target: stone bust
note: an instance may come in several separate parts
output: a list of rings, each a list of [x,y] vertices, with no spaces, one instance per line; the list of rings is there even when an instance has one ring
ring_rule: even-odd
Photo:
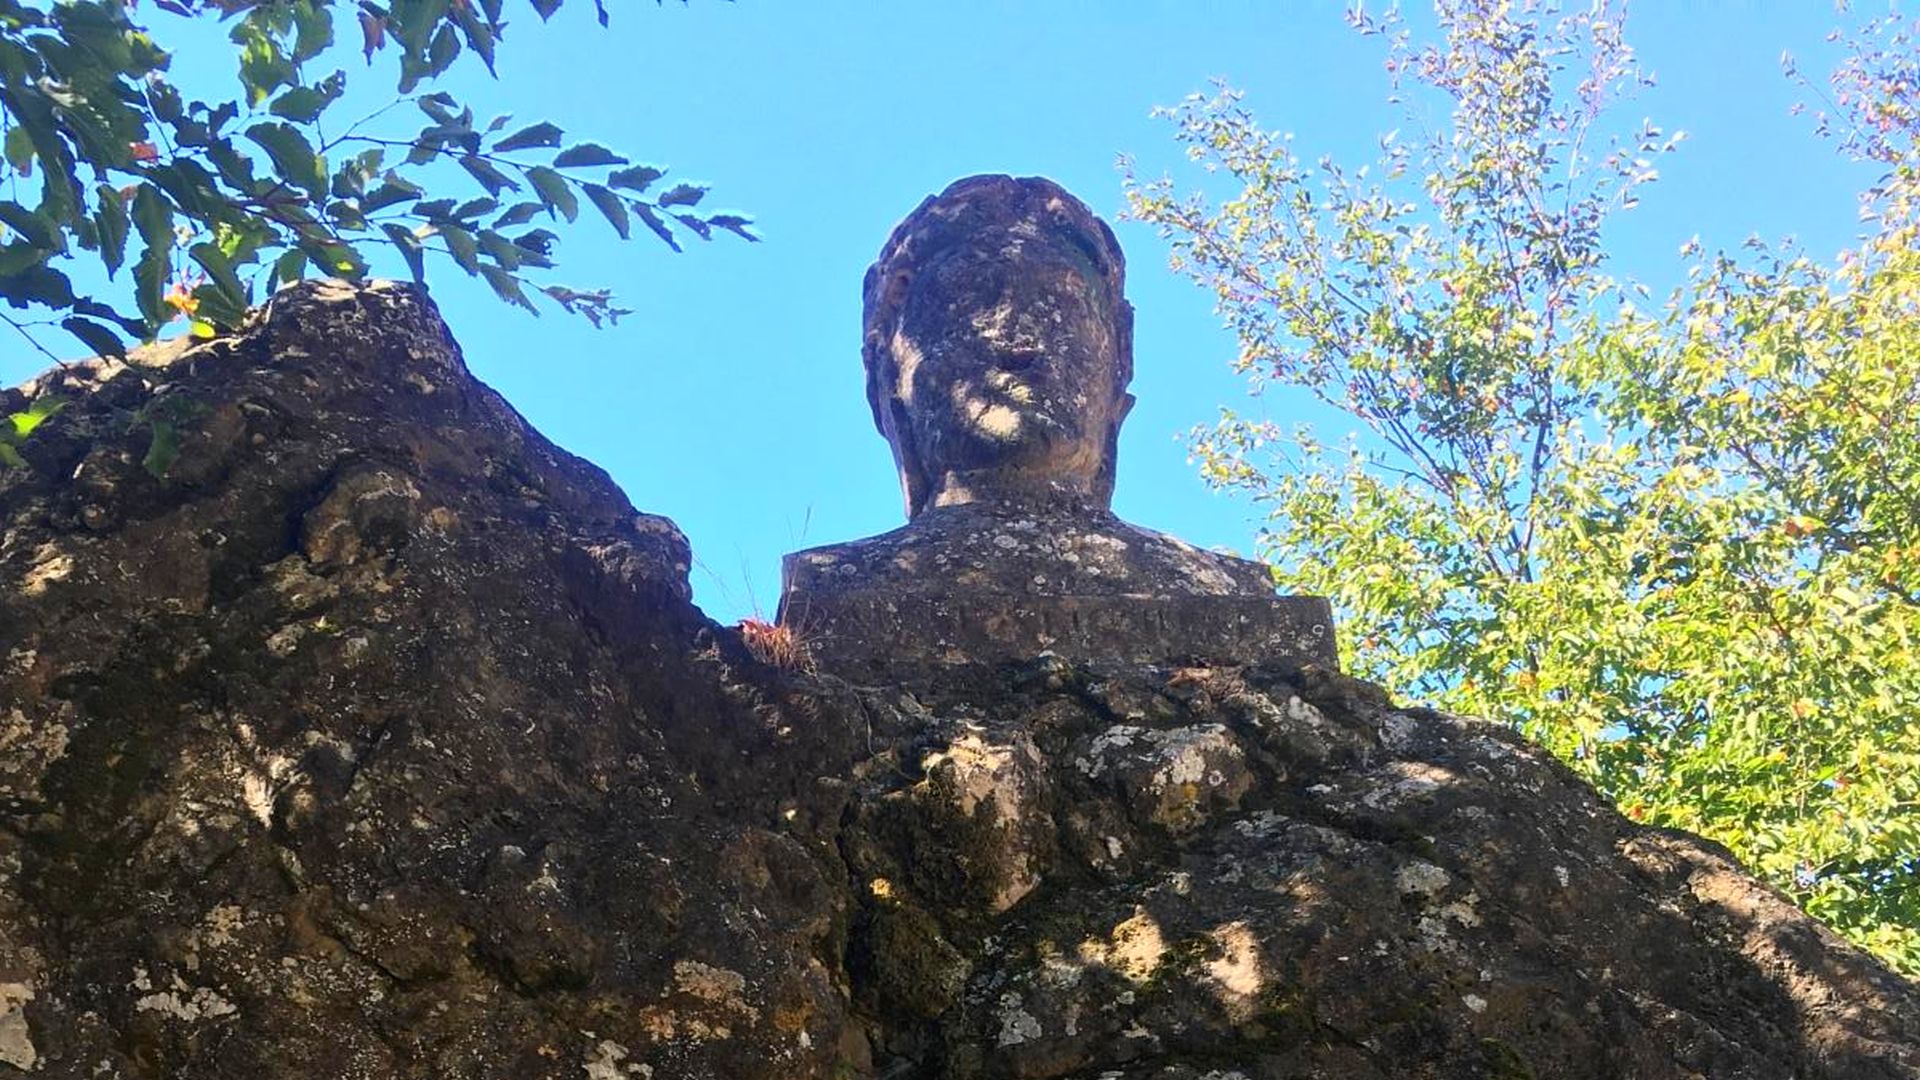
[[[897,228],[864,280],[863,356],[874,423],[893,448],[910,519],[931,507],[983,502],[1030,507],[1104,508],[1111,499],[1119,427],[1134,400],[1125,390],[1132,377],[1132,308],[1124,298],[1124,259],[1109,228],[1075,198],[1047,180],[983,176],[962,180],[926,202]]]
[[[1333,662],[1331,623],[1323,599],[1276,596],[1266,567],[1130,525],[1111,513],[1119,429],[1132,403],[1132,308],[1124,296],[1125,262],[1112,231],[1079,200],[1046,178],[968,177],[925,201],[895,229],[865,277],[862,352],[873,422],[892,448],[910,521],[887,535],[793,553],[783,564],[782,619],[812,639],[824,666],[856,675],[1020,659],[1049,649],[1085,662],[1174,662],[1215,659]]]

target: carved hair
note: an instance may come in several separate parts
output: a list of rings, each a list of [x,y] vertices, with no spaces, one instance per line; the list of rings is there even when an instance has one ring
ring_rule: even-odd
[[[867,395],[876,426],[893,448],[905,490],[909,518],[918,515],[938,478],[929,475],[908,431],[904,406],[897,396],[897,367],[889,347],[912,276],[943,252],[985,231],[1000,232],[1020,222],[1032,222],[1083,255],[1091,271],[1088,278],[1103,285],[1093,302],[1113,328],[1116,353],[1112,391],[1117,404],[1095,486],[1097,496],[1106,500],[1112,493],[1119,426],[1131,401],[1125,390],[1132,377],[1132,307],[1124,298],[1125,259],[1110,228],[1077,198],[1047,178],[979,175],[956,181],[938,195],[929,197],[895,228],[864,280],[862,357],[866,372]]]

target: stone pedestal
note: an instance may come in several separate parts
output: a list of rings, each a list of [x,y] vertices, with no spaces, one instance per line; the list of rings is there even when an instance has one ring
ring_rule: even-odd
[[[1297,596],[1264,598],[1199,596],[1149,597],[1009,597],[967,593],[905,597],[890,590],[862,589],[803,597],[809,614],[797,617],[814,661],[822,670],[859,682],[904,681],[972,667],[1014,662],[1049,652],[1098,670],[1146,666],[1256,664],[1287,670],[1310,664],[1337,667],[1329,604],[1323,597]]]
[[[1258,664],[1281,668],[1338,665],[1329,603],[1322,597],[1275,596],[1264,565],[1195,548],[1174,538],[1132,526],[1103,511],[1051,516],[971,505],[930,509],[903,529],[866,540],[799,552],[786,557],[780,618],[803,636],[818,667],[856,681],[896,681],[959,669],[1023,661],[1047,651],[1095,669],[1196,664]]]

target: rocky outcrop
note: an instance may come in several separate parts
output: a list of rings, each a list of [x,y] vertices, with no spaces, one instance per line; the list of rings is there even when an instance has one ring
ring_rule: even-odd
[[[1388,702],[1374,689],[1322,669],[1163,666],[1099,672],[1047,655],[937,684],[897,685],[770,668],[688,602],[686,543],[668,521],[635,512],[603,473],[553,447],[467,372],[439,317],[410,288],[307,285],[281,294],[237,337],[51,374],[29,389],[73,400],[0,486],[0,1078],[359,1078],[1279,1080],[1283,1078],[1887,1078],[1920,1076],[1920,993],[1801,914],[1709,843],[1628,823],[1555,762],[1502,729]],[[142,469],[154,418],[188,433],[163,478]]]
[[[850,1027],[840,965],[848,906],[830,828],[840,813],[834,784],[865,740],[856,705],[757,668],[688,604],[686,543],[670,522],[635,512],[602,472],[554,448],[468,373],[437,315],[409,289],[310,286],[279,295],[246,333],[132,367],[101,361],[42,381],[74,404],[26,448],[33,468],[2,477],[4,608],[0,622],[0,985],[12,987],[0,1029],[0,1074],[57,1077],[784,1077],[831,1074]],[[164,480],[142,469],[155,402],[170,402],[189,433]]]

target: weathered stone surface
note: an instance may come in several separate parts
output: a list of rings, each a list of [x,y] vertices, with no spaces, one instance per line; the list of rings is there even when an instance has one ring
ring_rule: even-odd
[[[468,373],[437,315],[409,288],[307,286],[280,295],[239,338],[146,358],[165,367],[96,362],[44,380],[74,404],[25,448],[34,468],[0,479],[0,1076],[71,1077],[827,1077],[847,1052],[846,987],[838,971],[848,900],[832,839],[801,824],[837,821],[839,795],[815,782],[851,761],[850,704],[827,708],[752,663],[688,604],[686,541],[667,520],[636,513],[602,472],[554,448]],[[134,419],[162,390],[192,416],[178,460],[163,482],[140,468],[148,436]]]
[[[1200,662],[1338,666],[1329,604],[1320,597],[1275,596],[1265,566],[1197,549],[1169,536],[1134,527],[1106,512],[1039,513],[999,506],[972,504],[929,509],[906,528],[867,540],[812,549],[786,557],[783,621],[801,630],[819,667],[859,683],[900,682],[1048,653],[1110,669]]]
[[[1213,667],[1090,682],[1059,669],[920,701],[919,737],[866,765],[849,865],[878,888],[854,943],[909,911],[927,947],[896,962],[902,971],[963,957],[969,973],[963,992],[932,1021],[882,995],[867,1003],[886,1021],[880,1060],[901,1060],[903,1076],[1107,1079],[1460,1078],[1920,1077],[1920,995],[1743,874],[1723,851],[1690,836],[1632,826],[1553,760],[1501,729],[1424,710],[1393,710],[1371,688],[1341,678]],[[978,810],[937,778],[951,751],[986,730],[999,746],[1031,741],[1046,769],[1016,785],[1052,834],[959,853],[937,837]],[[982,898],[979,853],[992,852],[1039,882],[1010,910]],[[1023,833],[1018,811],[1005,824],[1010,836]]]
[[[243,335],[132,366],[90,364],[55,379],[75,404],[26,448],[33,465],[0,481],[0,1078],[760,1080],[1087,1080],[1920,1078],[1920,991],[1838,940],[1699,839],[1633,825],[1547,756],[1492,726],[1390,704],[1376,689],[1318,669],[1226,665],[1098,671],[1055,655],[911,690],[768,669],[686,601],[687,546],[665,520],[637,514],[602,473],[552,447],[466,372],[433,311],[410,289],[307,286],[281,296]],[[140,470],[146,438],[130,421],[162,388],[201,411],[167,480]]]
[[[856,680],[902,679],[1015,660],[1050,650],[1079,662],[1121,667],[1199,661],[1337,665],[1329,607],[1321,598],[1276,596],[1266,567],[1129,525],[1110,512],[1119,426],[1132,405],[1132,309],[1124,297],[1124,258],[1109,228],[1071,195],[1046,179],[981,176],[961,180],[925,202],[897,227],[866,279],[863,350],[870,406],[900,473],[910,523],[882,536],[795,553],[784,564],[781,621],[806,629],[820,666]]]
[[[1132,307],[1124,298],[1124,258],[1109,228],[1076,198],[1047,179],[987,175],[963,179],[922,203],[892,234],[864,280],[863,359],[875,423],[894,451],[910,519],[935,506],[982,502],[1029,507],[1105,505],[1111,499],[1118,430],[1133,401],[1125,390],[1132,377]]]

